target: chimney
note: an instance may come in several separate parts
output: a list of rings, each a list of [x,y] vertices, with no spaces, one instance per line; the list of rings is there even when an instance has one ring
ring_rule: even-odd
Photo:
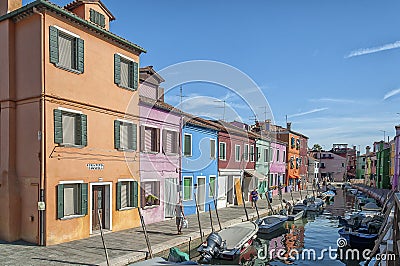
[[[356,150],[356,146],[354,144],[353,149],[354,150]]]
[[[398,126],[395,126],[396,134],[396,136],[399,136],[400,134],[400,125],[396,125]]]
[[[370,146],[366,146],[366,154],[368,155],[370,152],[371,147]]]
[[[6,15],[7,14],[13,11],[22,7],[22,0],[1,0],[0,3],[0,16]]]
[[[287,122],[287,130],[290,131],[291,129],[291,122]]]

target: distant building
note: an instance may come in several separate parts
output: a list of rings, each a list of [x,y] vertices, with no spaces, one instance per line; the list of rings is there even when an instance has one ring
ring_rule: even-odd
[[[333,148],[332,148],[331,152],[340,156],[346,159],[345,164],[346,169],[345,174],[345,178],[348,180],[356,177],[357,157],[357,153],[356,146],[352,146],[354,147],[349,149],[348,144],[333,144]]]
[[[318,177],[319,177],[319,166],[320,164],[318,159],[314,158],[314,156],[316,153],[315,151],[311,151],[309,152],[308,161],[308,183],[313,184],[314,184],[315,181],[320,181]]]
[[[357,151],[357,159],[356,174],[356,178],[359,179],[365,179],[366,161],[366,154],[361,154],[360,156],[360,151]]]
[[[332,182],[342,182],[345,176],[346,170],[346,158],[329,151],[322,150],[317,152],[313,152],[313,157],[319,160],[319,177],[320,181],[324,180]]]
[[[396,135],[394,139],[395,144],[395,146],[394,168],[394,173],[392,187],[395,190],[400,191],[399,186],[400,166],[400,125],[397,125],[396,127],[395,125]]]
[[[378,188],[391,188],[390,181],[389,173],[390,167],[390,147],[388,143],[383,141],[382,141],[377,145],[376,156],[376,184]]]
[[[371,147],[367,145],[366,150],[366,160],[365,179],[365,184],[370,185],[368,186],[375,187],[376,185],[376,153],[373,151],[371,151]]]

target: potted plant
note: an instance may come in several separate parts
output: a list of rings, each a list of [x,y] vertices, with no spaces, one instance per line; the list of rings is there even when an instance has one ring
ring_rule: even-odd
[[[146,198],[146,204],[147,206],[151,206],[157,204],[158,202],[158,197],[154,196],[156,195],[149,194]]]

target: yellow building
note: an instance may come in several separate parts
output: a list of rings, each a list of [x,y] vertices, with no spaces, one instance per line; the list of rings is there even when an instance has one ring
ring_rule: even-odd
[[[0,4],[0,137],[0,239],[8,241],[22,240],[43,245],[50,245],[88,237],[99,229],[99,216],[105,230],[116,231],[138,226],[140,222],[137,211],[138,202],[139,158],[137,143],[138,105],[138,72],[139,56],[144,49],[108,31],[110,21],[116,19],[100,1],[94,0],[89,1],[77,0],[63,8],[44,0],[39,0],[22,7],[22,0],[2,0]]]

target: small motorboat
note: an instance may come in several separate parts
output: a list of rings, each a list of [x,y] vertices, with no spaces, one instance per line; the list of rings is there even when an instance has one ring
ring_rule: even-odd
[[[269,234],[283,227],[283,224],[288,220],[288,216],[280,215],[271,215],[257,221],[257,222],[259,229],[259,233],[264,234]]]
[[[351,194],[356,195],[358,191],[357,189],[350,189],[348,190]]]
[[[377,204],[373,202],[370,202],[366,204],[362,207],[363,212],[364,211],[371,211],[378,212],[382,210],[382,208],[380,208]]]
[[[233,261],[237,259],[244,254],[255,238],[259,228],[257,224],[253,222],[248,221],[222,229],[221,231],[212,233],[208,236],[206,241],[197,249],[201,257],[199,262],[206,263],[210,263],[213,259],[217,259]]]
[[[329,190],[330,191],[327,191],[321,194],[321,198],[324,200],[332,200],[336,195],[337,194],[333,191]]]
[[[346,239],[348,245],[350,243],[350,239],[349,235],[351,231],[351,229],[346,227],[344,227],[340,229],[339,228],[338,232],[340,236],[341,237],[345,239]]]
[[[305,213],[304,211],[301,211],[295,214],[289,215],[287,217],[288,219],[286,220],[290,221],[294,221],[300,219],[304,217]]]
[[[369,234],[367,229],[363,228],[353,232],[349,232],[349,241],[350,245],[352,248],[365,249],[371,249],[373,248],[375,244],[375,240],[378,238],[378,234]]]
[[[302,211],[307,212],[307,206],[308,208],[307,204],[304,203],[306,202],[300,202],[296,203],[293,207],[293,211],[292,212],[293,214],[297,214],[297,213]]]

